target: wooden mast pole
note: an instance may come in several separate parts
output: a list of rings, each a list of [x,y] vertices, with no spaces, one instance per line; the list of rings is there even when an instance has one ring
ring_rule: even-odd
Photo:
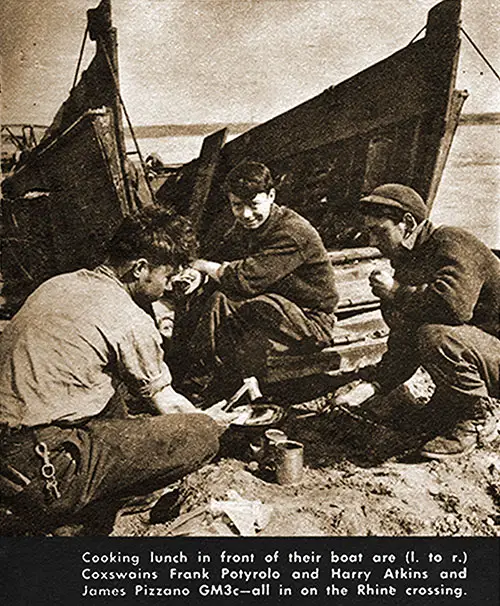
[[[90,38],[96,41],[97,47],[96,55],[102,56],[102,60],[107,69],[111,70],[108,86],[112,93],[108,103],[112,111],[114,128],[122,176],[129,210],[135,210],[134,198],[126,165],[126,152],[121,103],[120,99],[117,30],[112,25],[112,17],[111,0],[102,0],[98,7],[87,11]]]

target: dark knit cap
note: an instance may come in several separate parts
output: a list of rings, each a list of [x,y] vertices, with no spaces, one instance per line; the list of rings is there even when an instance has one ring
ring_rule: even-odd
[[[383,206],[400,210],[404,212],[412,213],[418,224],[428,217],[428,209],[420,195],[411,187],[400,184],[389,183],[379,186],[372,191],[368,196],[361,198],[360,202],[361,208],[361,212],[369,213],[370,206],[374,205]]]

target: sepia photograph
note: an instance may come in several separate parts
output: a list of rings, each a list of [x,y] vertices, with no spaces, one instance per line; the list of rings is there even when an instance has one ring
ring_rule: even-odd
[[[482,0],[3,0],[0,7],[1,89],[0,330],[0,537],[136,537],[475,537],[499,539],[500,530],[500,43],[497,1]],[[92,593],[92,581],[82,581],[83,597],[112,595]]]

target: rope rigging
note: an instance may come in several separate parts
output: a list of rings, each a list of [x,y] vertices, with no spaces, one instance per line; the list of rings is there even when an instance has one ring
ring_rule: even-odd
[[[465,30],[461,25],[460,30],[464,35],[469,42],[489,68],[500,82],[500,75],[485,55],[471,37]],[[423,26],[418,32],[412,39],[409,43],[408,46],[415,42],[420,35],[426,30],[426,26]]]
[[[112,75],[113,79],[120,103],[122,108],[134,143],[145,178],[146,183],[151,195],[153,201],[155,197],[150,181],[147,177],[147,169],[141,152],[138,143],[132,124],[119,88],[119,83],[113,68],[112,63],[105,46],[104,47],[104,52],[108,67]]]
[[[138,143],[132,124],[123,99],[119,87],[119,83],[110,58],[105,45],[103,44],[104,55],[110,72],[112,76],[116,91],[128,125],[131,135],[145,178],[146,183],[153,200],[156,198],[150,182],[147,176],[147,169],[141,152]],[[70,93],[74,89],[77,83],[86,43],[89,31],[89,25],[87,23],[82,42],[74,78]]]
[[[89,29],[88,22],[83,37],[83,38],[81,47],[74,78],[71,90],[73,90],[75,87],[77,83],[78,78],[84,51]]]
[[[500,81],[500,76],[499,74],[488,60],[484,54],[475,43],[463,27],[460,27],[460,29],[476,51],[491,70],[498,80]]]

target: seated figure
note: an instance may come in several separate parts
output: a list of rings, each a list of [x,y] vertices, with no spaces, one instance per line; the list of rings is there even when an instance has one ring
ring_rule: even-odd
[[[294,211],[275,203],[276,193],[270,169],[259,162],[242,162],[229,173],[223,186],[235,220],[213,260],[197,259],[191,266],[207,279],[203,288],[189,297],[184,309],[177,312],[169,360],[177,389],[192,396],[196,390],[210,400],[210,387],[216,387],[216,397],[225,396],[248,375],[265,381],[266,359],[272,351],[313,352],[330,344],[335,320],[334,311],[338,299],[332,267],[320,236],[309,222]]]
[[[125,219],[112,240],[107,261],[93,270],[84,269],[51,278],[36,289],[9,323],[0,338],[0,504],[9,508],[29,533],[54,532],[61,526],[81,527],[83,534],[107,534],[112,528],[116,513],[126,498],[144,495],[163,488],[209,461],[217,452],[219,435],[231,417],[218,405],[203,413],[173,389],[170,371],[164,360],[161,337],[153,320],[144,310],[162,296],[170,278],[193,258],[194,237],[187,221],[158,208],[149,208]],[[150,407],[155,416],[129,416],[125,407],[124,387]]]

